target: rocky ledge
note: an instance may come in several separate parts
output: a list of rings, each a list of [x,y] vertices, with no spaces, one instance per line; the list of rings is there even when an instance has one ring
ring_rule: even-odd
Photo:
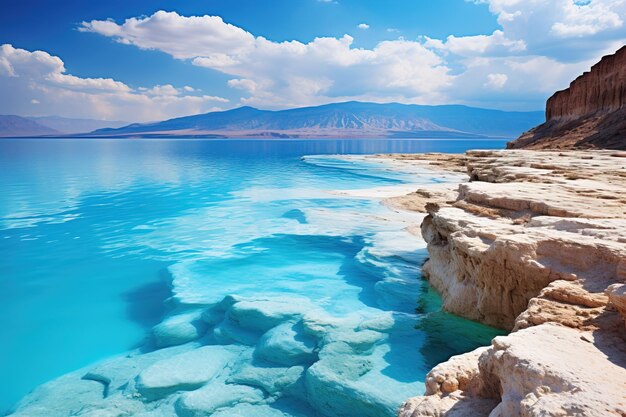
[[[406,196],[388,200],[388,204],[405,209],[425,209],[428,213],[420,228],[431,256],[423,268],[424,275],[442,295],[444,308],[461,316],[512,331],[509,335],[496,337],[491,345],[451,359],[437,366],[427,375],[427,396],[409,399],[398,414],[402,417],[451,416],[626,416],[626,328],[623,321],[626,307],[626,153],[569,151],[472,151],[464,155],[393,155],[394,163],[423,165],[449,171],[467,170],[469,182],[454,185],[426,186]]]

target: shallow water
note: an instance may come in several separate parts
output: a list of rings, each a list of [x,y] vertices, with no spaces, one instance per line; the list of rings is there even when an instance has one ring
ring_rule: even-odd
[[[39,383],[150,342],[150,329],[167,316],[216,304],[233,294],[253,303],[297,304],[313,322],[339,320],[342,332],[389,316],[400,330],[388,333],[367,356],[372,368],[355,383],[354,390],[390,397],[392,403],[423,391],[424,374],[436,363],[486,342],[495,331],[439,312],[438,298],[418,276],[426,254],[423,243],[402,229],[418,219],[392,213],[373,200],[341,197],[327,191],[447,180],[427,172],[396,172],[374,163],[321,156],[301,159],[305,155],[360,154],[387,152],[459,152],[473,148],[502,148],[504,141],[431,140],[311,140],[301,141],[257,140],[200,141],[190,140],[0,140],[0,307],[0,325],[4,336],[0,348],[0,373],[8,383],[0,393],[0,414]],[[207,343],[228,343],[258,350],[258,335],[223,325]],[[285,408],[288,415],[342,414],[298,396],[298,405]],[[306,367],[317,361],[318,369],[331,333],[325,332],[323,340],[310,340],[314,355],[305,360]],[[286,327],[301,325],[286,319]]]

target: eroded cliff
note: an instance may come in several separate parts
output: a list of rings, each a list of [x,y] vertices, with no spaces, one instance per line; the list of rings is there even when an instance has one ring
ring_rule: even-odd
[[[400,412],[400,417],[439,416],[624,416],[626,411],[626,329],[621,315],[625,313],[626,250],[626,154],[607,151],[586,152],[492,151],[475,151],[463,156],[450,156],[446,164],[440,156],[412,156],[393,157],[397,161],[453,170],[464,164],[471,182],[460,183],[455,193],[440,186],[425,188],[389,203],[404,208],[425,207],[428,214],[422,225],[422,234],[427,243],[430,258],[423,268],[424,275],[441,294],[445,309],[462,316],[513,331],[510,335],[494,339],[492,345],[451,359],[435,367],[427,377],[427,395],[409,400]]]
[[[606,56],[588,71],[573,81],[567,89],[558,92],[548,99],[546,106],[546,122],[527,132],[515,141],[509,143],[508,148],[531,148],[535,149],[550,148],[593,148],[626,149],[626,45],[612,55]]]

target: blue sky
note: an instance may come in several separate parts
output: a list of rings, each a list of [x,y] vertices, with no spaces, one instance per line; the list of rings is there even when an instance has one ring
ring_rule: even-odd
[[[423,104],[459,103],[483,107],[523,110],[542,109],[545,99],[605,54],[613,52],[626,40],[626,0],[594,0],[582,2],[571,0],[336,0],[270,0],[117,1],[97,2],[75,0],[59,2],[26,0],[4,3],[0,15],[0,79],[0,114],[56,115],[144,121],[248,105],[264,108],[285,108],[356,99],[381,102],[392,101]]]

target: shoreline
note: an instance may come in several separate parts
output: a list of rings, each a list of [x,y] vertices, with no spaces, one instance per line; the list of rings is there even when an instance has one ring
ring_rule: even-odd
[[[332,208],[304,206],[300,212],[306,221],[292,220],[293,232],[304,236],[314,234],[340,239],[351,252],[342,264],[352,275],[337,274],[337,281],[328,286],[332,291],[354,293],[354,297],[342,295],[335,301],[326,295],[318,306],[316,292],[324,288],[324,270],[311,270],[316,282],[299,281],[297,285],[314,291],[299,298],[293,294],[280,296],[260,286],[256,295],[242,292],[231,286],[219,294],[199,292],[182,297],[191,305],[175,305],[173,311],[151,330],[157,351],[131,351],[69,373],[38,387],[17,405],[14,416],[77,415],[92,417],[103,414],[204,416],[213,412],[228,415],[243,413],[280,417],[325,414],[349,415],[353,412],[374,417],[393,416],[406,397],[425,390],[424,375],[435,364],[453,354],[470,350],[485,343],[498,332],[447,314],[429,314],[440,309],[432,291],[424,292],[424,307],[417,315],[414,303],[426,285],[414,285],[425,253],[425,241],[415,239],[408,229],[422,220],[422,215],[410,212],[397,213],[379,205],[380,198],[366,189],[352,191],[370,195],[355,196],[348,189],[332,194],[326,189],[298,189],[292,193],[267,194],[253,188],[238,194],[240,198],[253,198],[255,204],[271,204],[272,199],[337,199]],[[353,168],[366,175],[354,184],[372,185],[371,175],[389,179],[407,178],[406,174],[385,173],[376,166],[356,164]],[[172,265],[173,276],[185,279],[187,269],[181,264]],[[290,410],[288,401],[295,401],[304,411]],[[404,194],[411,186],[399,186],[392,194]],[[439,328],[451,328],[447,334],[440,335]],[[364,242],[348,242],[353,237]],[[373,184],[390,184],[376,180]],[[432,181],[427,174],[423,181]],[[258,277],[251,280],[258,286]]]
[[[376,162],[384,170],[436,174],[442,183],[418,183],[324,192],[343,198],[377,200],[393,213],[369,216],[376,224],[403,219],[404,231],[424,238],[431,258],[423,266],[424,275],[441,296],[445,311],[512,332],[493,339],[491,344],[437,364],[425,378],[426,395],[409,399],[398,412],[401,417],[435,416],[450,412],[459,417],[541,415],[548,410],[582,411],[580,416],[621,415],[626,409],[621,394],[626,384],[625,326],[617,310],[624,310],[626,270],[626,222],[623,217],[625,200],[620,195],[626,181],[626,166],[609,167],[626,159],[611,151],[587,152],[471,151],[465,154],[419,154],[351,155],[340,158]],[[74,405],[88,406],[79,415],[90,416],[110,410],[145,414],[141,398],[159,398],[167,412],[196,415],[194,410],[208,409],[211,389],[231,387],[232,381],[218,377],[217,382],[176,397],[159,367],[178,369],[177,361],[190,359],[209,367],[217,354],[226,370],[235,356],[250,355],[250,349],[237,345],[224,349],[207,343],[207,331],[215,327],[218,336],[257,344],[255,333],[264,332],[284,320],[302,320],[306,337],[321,340],[329,337],[358,351],[338,357],[342,361],[361,360],[362,349],[373,349],[382,337],[401,336],[416,324],[407,317],[395,324],[377,318],[358,324],[318,317],[313,307],[297,308],[284,300],[257,300],[228,296],[215,305],[174,313],[155,328],[164,348],[147,353],[137,351],[71,372],[36,389],[16,415],[35,415],[62,394],[70,396]],[[345,411],[354,400],[327,387],[327,381],[362,394],[350,381],[335,380],[327,359],[311,367],[317,393]],[[250,372],[236,381],[235,387],[259,386],[262,392],[246,388],[231,394],[253,398],[250,404],[263,404],[263,391],[279,389],[268,380],[276,376],[296,385],[303,371],[292,365],[281,374],[252,377]],[[417,243],[408,234],[374,249],[384,252]],[[596,258],[615,267],[594,275],[599,264]],[[262,321],[262,330],[250,320],[251,314]],[[598,198],[597,209],[587,203],[589,198]],[[174,377],[189,378],[185,363],[181,374]],[[386,389],[370,394],[383,398]],[[393,411],[389,403],[377,410]],[[310,346],[300,353],[311,356]],[[406,286],[404,297],[413,295]]]
[[[377,155],[391,164],[413,164],[457,173],[465,167],[468,181],[446,187],[422,187],[403,197],[391,197],[384,202],[391,207],[427,212],[420,231],[427,242],[430,258],[424,266],[424,275],[443,297],[445,310],[464,317],[511,331],[509,335],[495,337],[492,344],[441,363],[427,375],[427,395],[408,400],[398,414],[402,417],[414,417],[452,414],[456,416],[538,416],[542,415],[623,416],[626,412],[626,332],[624,327],[626,266],[626,174],[626,153],[613,151],[470,151],[463,155]]]

